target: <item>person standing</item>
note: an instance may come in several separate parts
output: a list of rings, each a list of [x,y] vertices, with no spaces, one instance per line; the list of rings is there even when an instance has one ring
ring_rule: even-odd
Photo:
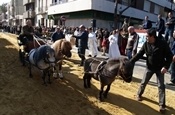
[[[89,54],[90,58],[91,56],[96,57],[98,53],[97,44],[97,40],[95,32],[93,32],[93,28],[89,28],[88,30],[89,30],[88,38],[88,42]]]
[[[171,48],[173,41],[173,34],[175,22],[175,16],[174,18],[172,12],[169,12],[168,15],[168,17],[165,24],[166,29],[165,30],[165,39],[170,46],[170,48]]]
[[[165,21],[163,20],[161,15],[159,13],[158,18],[157,23],[156,23],[158,35],[158,39],[159,38],[163,39],[162,33],[163,35],[165,31]]]
[[[121,55],[119,50],[118,41],[118,32],[119,34],[118,30],[113,30],[112,32],[112,36],[111,34],[108,39],[109,41],[109,58],[119,58]]]
[[[170,83],[167,83],[167,85],[170,85],[175,86],[175,42],[174,40],[171,50],[173,54],[173,57],[172,62],[170,68],[170,75],[171,73]],[[175,40],[175,32],[174,30],[173,37]]]
[[[152,28],[152,23],[149,19],[148,21],[149,17],[147,16],[145,16],[145,20],[143,22],[143,29],[148,29]]]
[[[125,52],[125,53],[128,58],[129,59],[130,59],[137,53],[137,49],[139,40],[139,36],[135,31],[134,27],[133,26],[129,26],[128,29],[129,35],[126,47]]]
[[[86,50],[88,46],[87,47],[88,43],[88,33],[89,32],[85,31],[85,26],[84,25],[80,25],[79,28],[80,34],[79,32],[78,36],[73,35],[73,38],[74,36],[77,40],[78,44],[78,54],[81,59],[80,67],[81,66],[83,66],[85,58],[85,50]]]
[[[139,52],[130,60],[132,64],[133,63],[134,63],[140,59],[145,53],[146,55],[146,66],[147,64],[146,70],[137,93],[137,99],[138,101],[142,101],[142,95],[144,92],[146,86],[153,75],[155,73],[157,77],[158,88],[159,92],[159,103],[160,109],[158,110],[162,113],[166,111],[165,106],[166,108],[165,99],[165,88],[164,79],[164,75],[167,71],[169,67],[172,60],[173,55],[166,41],[160,40],[156,35],[156,30],[154,29],[148,29],[146,35],[147,33],[147,40],[143,45]]]
[[[60,39],[62,39],[66,37],[64,36],[62,31],[61,31],[60,27],[58,27],[54,30],[56,31],[52,34],[51,38],[52,42],[54,42]]]

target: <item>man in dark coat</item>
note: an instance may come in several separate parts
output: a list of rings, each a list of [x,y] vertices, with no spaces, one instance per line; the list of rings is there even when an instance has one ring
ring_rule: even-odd
[[[163,20],[161,15],[159,13],[158,18],[157,23],[156,23],[158,35],[158,38],[163,38],[162,34],[164,34],[165,28],[165,21]]]
[[[143,22],[143,29],[148,29],[152,28],[152,23],[149,19],[148,21],[149,17],[147,16],[145,16],[145,20]]]
[[[57,41],[57,40],[65,38],[65,36],[64,36],[62,31],[61,31],[60,27],[57,27],[55,31],[52,35],[51,37],[52,41],[53,42]]]
[[[142,100],[142,95],[144,92],[146,86],[154,73],[156,74],[157,78],[158,87],[159,93],[158,95],[159,99],[160,112],[165,112],[165,106],[166,108],[165,101],[165,88],[164,79],[164,75],[167,71],[171,64],[173,55],[166,41],[160,39],[156,37],[156,30],[154,29],[148,29],[147,32],[147,40],[143,45],[139,52],[130,60],[133,64],[134,63],[138,60],[145,54],[146,54],[146,61],[147,67],[143,78],[141,82],[141,84],[137,93],[137,100],[140,101]]]
[[[81,59],[80,67],[81,66],[83,66],[85,58],[85,50],[86,50],[88,46],[87,47],[88,43],[88,33],[89,32],[85,31],[85,26],[84,25],[80,25],[79,28],[80,33],[79,34],[78,36],[72,36],[75,37],[78,41],[78,54]]]

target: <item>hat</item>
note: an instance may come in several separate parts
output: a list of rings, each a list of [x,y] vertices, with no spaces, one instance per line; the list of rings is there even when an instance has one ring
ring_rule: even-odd
[[[85,26],[84,25],[80,25],[79,28],[85,28]]]

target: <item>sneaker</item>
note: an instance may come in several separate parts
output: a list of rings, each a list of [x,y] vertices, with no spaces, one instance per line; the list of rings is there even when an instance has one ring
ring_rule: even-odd
[[[164,108],[166,107],[160,106],[159,111],[161,113],[165,113],[166,109]]]
[[[136,98],[137,101],[142,101],[142,96],[137,95]]]
[[[107,56],[104,54],[102,54],[102,56]]]
[[[90,55],[88,55],[88,57],[93,57]]]
[[[169,83],[166,83],[166,85],[175,86],[175,83],[171,83],[173,82]]]

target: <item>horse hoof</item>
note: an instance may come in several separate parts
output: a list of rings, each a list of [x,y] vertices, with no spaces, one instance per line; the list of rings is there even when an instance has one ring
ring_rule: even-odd
[[[41,85],[48,86],[46,85],[48,84],[44,83]]]
[[[99,102],[103,102],[105,101],[101,98],[98,98]]]
[[[104,93],[103,96],[106,100],[107,97],[107,94]]]

